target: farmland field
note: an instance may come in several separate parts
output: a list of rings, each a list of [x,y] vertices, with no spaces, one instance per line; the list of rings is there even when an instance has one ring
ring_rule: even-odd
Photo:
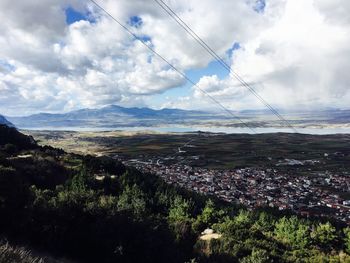
[[[184,163],[193,166],[216,169],[232,169],[242,167],[253,167],[272,168],[286,171],[290,173],[306,173],[310,174],[327,171],[346,174],[350,173],[350,135],[313,135],[280,133],[251,135],[247,134],[220,134],[196,132],[190,133],[167,133],[112,131],[104,132],[76,132],[54,131],[24,131],[31,135],[41,144],[49,145],[63,149],[69,152],[98,155],[109,155],[123,160],[132,159],[148,160],[159,158],[175,157]],[[287,160],[296,160],[303,163],[303,165],[294,165]]]

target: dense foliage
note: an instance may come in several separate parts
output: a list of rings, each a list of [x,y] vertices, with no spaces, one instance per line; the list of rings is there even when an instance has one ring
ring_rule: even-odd
[[[0,126],[0,234],[12,242],[29,246],[38,251],[43,251],[59,257],[67,257],[80,262],[349,262],[350,242],[350,229],[333,225],[328,222],[311,221],[269,210],[249,211],[220,201],[212,197],[201,196],[167,184],[154,175],[141,173],[137,170],[125,166],[111,158],[73,155],[50,147],[39,147],[29,138],[8,127]],[[218,239],[204,240],[200,239],[201,232],[207,228],[211,228],[221,235]]]

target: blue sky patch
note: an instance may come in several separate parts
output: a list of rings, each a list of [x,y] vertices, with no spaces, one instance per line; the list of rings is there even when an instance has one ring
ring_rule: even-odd
[[[2,68],[9,72],[12,72],[16,70],[16,67],[7,62],[7,61],[0,59],[0,69]]]
[[[229,74],[227,70],[223,68],[221,64],[216,61],[212,61],[207,67],[199,69],[190,69],[185,72],[186,76],[196,83],[204,76],[208,76],[217,75],[219,79],[225,79]],[[186,82],[185,84],[179,87],[168,90],[161,94],[154,95],[149,99],[151,103],[158,106],[162,104],[165,100],[165,98],[169,98],[172,101],[177,101],[177,98],[187,96],[191,96],[192,92],[191,88],[193,84]]]
[[[196,83],[200,80],[200,78],[204,76],[208,76],[217,75],[219,79],[222,79],[228,76],[228,71],[225,69],[223,67],[220,63],[215,60],[215,61],[210,62],[206,68],[199,69],[195,69],[187,70],[186,72],[186,76],[187,76]]]
[[[139,35],[138,34],[137,39],[142,41],[145,42],[151,42],[151,38],[149,36],[145,35]]]
[[[241,47],[239,43],[235,42],[231,48],[227,50],[226,54],[227,54],[229,58],[231,58],[233,54],[234,51],[240,49]]]
[[[131,18],[130,16],[130,20],[129,18],[128,24],[136,28],[138,28],[142,26],[143,22],[141,17],[137,16],[132,16]]]
[[[265,9],[266,5],[266,1],[264,0],[257,0],[254,7],[254,10],[259,13],[263,13]]]
[[[80,12],[77,11],[71,7],[69,7],[65,9],[66,19],[66,23],[69,25],[79,21],[82,20],[91,22],[93,21],[90,21],[89,16],[88,14],[84,14]]]

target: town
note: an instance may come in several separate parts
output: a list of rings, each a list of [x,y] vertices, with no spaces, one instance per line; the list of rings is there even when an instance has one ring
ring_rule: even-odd
[[[223,200],[243,205],[250,209],[261,207],[272,207],[281,210],[290,210],[300,215],[308,217],[325,217],[340,221],[350,225],[350,200],[341,195],[350,191],[350,180],[348,176],[342,175],[332,174],[328,172],[318,173],[308,177],[297,175],[284,174],[274,169],[268,169],[248,168],[228,170],[213,170],[205,168],[193,167],[181,163],[175,164],[164,164],[158,160],[141,161],[134,159],[125,161],[125,164],[134,166],[142,171],[156,174],[169,184],[175,184],[198,193],[214,195]]]
[[[323,217],[350,225],[350,171],[349,167],[350,153],[350,137],[343,134],[323,136],[292,134],[282,133],[277,136],[270,134],[251,135],[247,134],[225,134],[199,133],[201,136],[190,134],[135,134],[131,136],[115,133],[82,133],[32,132],[31,135],[43,143],[71,151],[95,154],[99,156],[107,155],[121,161],[128,166],[133,166],[143,171],[159,175],[166,183],[178,185],[192,191],[209,195],[214,195],[223,200],[237,204],[243,205],[251,209],[259,207],[270,207],[287,212],[291,211],[306,217]]]

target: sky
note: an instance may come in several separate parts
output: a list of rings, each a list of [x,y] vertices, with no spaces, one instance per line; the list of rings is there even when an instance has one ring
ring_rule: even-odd
[[[262,103],[258,100],[203,49],[153,0],[95,0],[114,17],[137,35],[137,40],[88,0],[0,0],[0,114],[11,116],[27,115],[42,112],[66,112],[83,108],[98,108],[113,104],[129,107],[171,108],[217,110],[217,106],[201,91],[204,91],[231,110],[264,109]],[[230,67],[231,71],[236,73],[248,83],[267,101],[277,109],[299,109],[350,108],[350,1],[343,0],[164,0]],[[144,41],[196,84],[195,87],[145,47],[138,39]]]

